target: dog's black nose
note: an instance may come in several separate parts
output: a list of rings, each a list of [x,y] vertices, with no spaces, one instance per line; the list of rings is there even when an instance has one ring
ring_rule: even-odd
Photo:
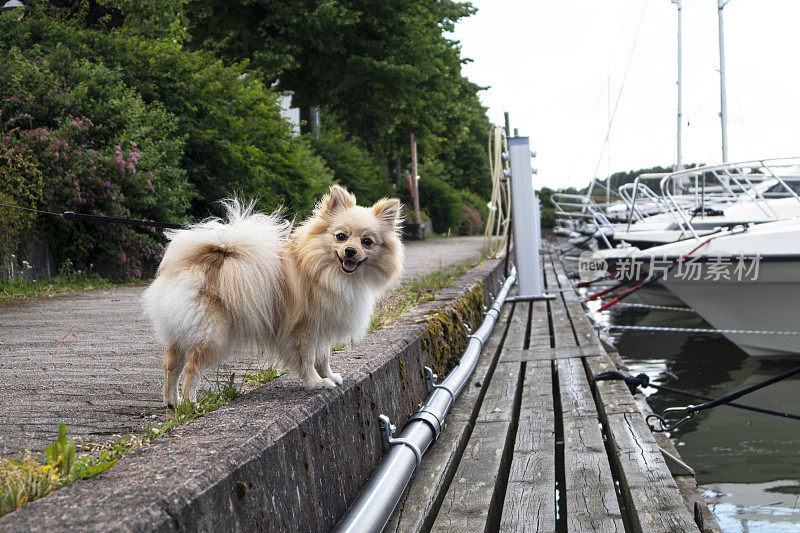
[[[355,248],[351,247],[347,247],[345,250],[345,256],[349,258],[354,256],[357,254],[357,250]]]

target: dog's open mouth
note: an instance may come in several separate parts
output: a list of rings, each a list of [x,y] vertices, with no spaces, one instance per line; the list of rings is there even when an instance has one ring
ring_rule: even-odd
[[[357,262],[351,259],[343,259],[337,255],[342,266],[342,270],[347,273],[353,273],[365,259],[361,261]]]

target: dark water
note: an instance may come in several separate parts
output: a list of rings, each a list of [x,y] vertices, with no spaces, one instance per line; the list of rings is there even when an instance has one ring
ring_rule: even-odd
[[[800,532],[800,422],[723,406],[703,412],[670,435],[683,459],[696,470],[698,481],[724,532]],[[800,360],[777,362],[751,358],[723,337],[703,334],[659,333],[611,330],[610,341],[616,346],[632,373],[645,372],[657,383],[714,397],[718,397],[764,380],[800,365]],[[594,316],[602,322],[617,325],[650,325],[701,328],[711,327],[694,313],[619,307]],[[739,402],[800,415],[800,376],[795,376],[742,398]],[[654,393],[647,399],[657,414],[667,407],[699,403],[673,394]]]

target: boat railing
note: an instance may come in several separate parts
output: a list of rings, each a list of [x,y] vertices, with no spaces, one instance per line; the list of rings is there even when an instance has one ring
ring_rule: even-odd
[[[591,197],[587,195],[566,193],[554,193],[551,197],[551,203],[555,206],[555,216],[562,216],[574,220],[581,220],[585,225],[594,226],[595,232],[608,248],[612,247],[603,229],[613,230],[613,225],[606,215],[604,211],[605,204],[601,204],[597,202]]]
[[[669,213],[670,209],[664,198],[656,193],[647,185],[640,181],[645,180],[662,180],[668,173],[651,173],[637,176],[634,182],[620,186],[619,191],[620,196],[628,205],[627,227],[625,231],[630,231],[634,221],[639,222],[655,214]],[[690,194],[675,197],[676,201],[683,205],[688,206],[694,202],[694,197]],[[650,209],[644,212],[643,207],[647,205]]]
[[[556,214],[569,218],[594,219],[599,226],[611,227],[612,225],[605,213],[603,209],[604,205],[597,202],[589,196],[579,194],[563,193],[554,193],[551,197],[551,203],[555,206]]]
[[[639,182],[642,176],[637,176],[633,183],[625,184],[619,187],[618,191],[622,200],[627,204],[627,231],[629,231],[631,225],[634,220],[641,221],[657,212],[664,212],[666,209],[662,198],[655,193],[652,189],[645,184]],[[653,206],[654,209],[643,210],[643,206]]]
[[[761,211],[767,220],[779,220],[782,216],[768,200],[778,198],[793,198],[800,203],[800,196],[797,189],[800,184],[800,158],[789,158],[762,159],[729,164],[710,165],[683,170],[665,175],[660,181],[661,196],[669,213],[681,230],[690,234],[696,239],[700,238],[692,224],[693,218],[706,216],[709,203],[728,205],[736,203],[749,203]],[[690,204],[686,202],[687,197],[694,199]],[[712,179],[712,186],[708,186],[708,179]]]

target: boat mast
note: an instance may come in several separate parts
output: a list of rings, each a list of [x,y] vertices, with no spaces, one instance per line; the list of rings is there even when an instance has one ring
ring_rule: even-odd
[[[721,103],[720,112],[722,139],[722,162],[727,164],[728,160],[727,125],[727,107],[726,92],[725,69],[724,39],[723,22],[723,9],[729,0],[718,0],[719,41],[720,67],[720,99]]]
[[[677,37],[678,41],[677,52],[677,131],[676,146],[677,144],[675,171],[683,170],[682,155],[682,17],[682,5],[681,0],[671,0],[671,2],[677,5]]]

